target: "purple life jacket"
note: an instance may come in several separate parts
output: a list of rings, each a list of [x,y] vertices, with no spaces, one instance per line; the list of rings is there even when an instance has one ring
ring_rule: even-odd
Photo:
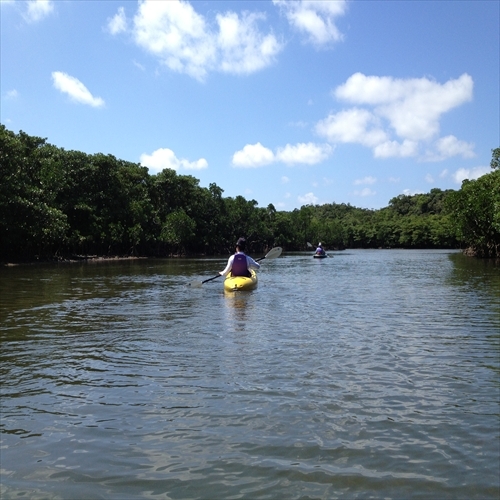
[[[247,266],[247,262],[246,255],[242,253],[234,254],[233,264],[232,262],[231,274],[234,276],[247,276],[247,277],[251,276]]]

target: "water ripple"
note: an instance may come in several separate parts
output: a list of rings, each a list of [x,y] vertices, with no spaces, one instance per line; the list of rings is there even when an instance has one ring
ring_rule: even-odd
[[[223,260],[149,261],[128,265],[11,269],[0,281],[2,417],[0,424],[2,459],[1,498],[202,498],[499,498],[499,439],[500,269],[446,252],[346,251],[320,262],[300,253],[263,264],[258,289],[249,294],[223,294],[220,283],[211,282],[196,290],[185,286],[187,281],[213,273]]]

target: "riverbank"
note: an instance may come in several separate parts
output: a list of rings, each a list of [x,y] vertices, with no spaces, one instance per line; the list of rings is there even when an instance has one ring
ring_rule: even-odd
[[[144,260],[152,257],[132,256],[122,256],[118,255],[110,256],[86,255],[74,255],[67,257],[57,257],[15,262],[0,262],[1,267],[12,267],[24,265],[29,265],[50,263],[59,264],[68,264],[86,262],[94,263],[115,261],[138,260]]]

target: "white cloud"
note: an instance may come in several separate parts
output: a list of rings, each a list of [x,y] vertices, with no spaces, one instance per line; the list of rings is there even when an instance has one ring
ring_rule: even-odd
[[[416,156],[418,152],[418,143],[414,141],[405,140],[401,143],[394,141],[387,141],[380,144],[374,147],[373,151],[374,157],[378,158],[399,157],[407,157]]]
[[[362,185],[366,184],[370,185],[376,183],[377,179],[371,176],[367,176],[362,179],[358,179],[353,182],[354,185]]]
[[[301,204],[306,205],[314,205],[318,203],[318,199],[311,191],[303,196],[298,196],[298,200]]]
[[[428,151],[425,159],[428,161],[440,161],[455,156],[461,156],[464,158],[471,158],[475,156],[474,149],[474,144],[458,140],[454,135],[448,135],[448,136],[438,139],[435,144],[435,151]]]
[[[372,148],[375,157],[381,158],[418,156],[421,142],[427,143],[437,137],[440,131],[440,120],[443,114],[471,100],[473,89],[473,80],[468,74],[464,74],[443,84],[426,78],[412,79],[397,79],[390,77],[367,76],[361,73],[355,73],[346,82],[335,89],[332,94],[339,100],[351,103],[356,106],[333,114],[317,123],[315,132],[333,142],[356,143]],[[465,157],[473,157],[473,145],[459,140],[452,135],[436,140],[436,153],[427,154],[427,158],[436,160],[458,155]]]
[[[374,191],[369,188],[365,188],[360,191],[354,191],[353,195],[363,197],[372,196],[376,195],[376,191]]]
[[[132,33],[136,43],[150,53],[158,57],[166,66],[175,71],[186,73],[201,80],[206,76],[207,68],[212,66],[215,55],[215,50],[213,38],[207,31],[207,27],[204,18],[197,14],[189,3],[175,0],[165,2],[146,0],[139,3],[139,7],[133,21]]]
[[[332,142],[353,143],[359,143],[369,147],[373,147],[386,141],[387,137],[386,133],[379,127],[379,121],[375,115],[367,110],[356,108],[351,109],[332,114],[323,120],[319,121],[316,126],[316,132],[321,136]]]
[[[116,15],[112,18],[108,20],[107,28],[110,34],[115,35],[127,31],[127,20],[125,14],[124,8],[120,6]]]
[[[152,175],[156,174],[167,168],[171,169],[176,171],[180,169],[189,170],[200,170],[208,167],[207,161],[203,158],[193,162],[191,162],[185,159],[179,159],[171,149],[165,148],[159,148],[150,155],[144,153],[140,157],[140,164],[147,167]]]
[[[277,149],[275,153],[259,142],[253,145],[248,144],[241,150],[234,153],[232,160],[233,167],[259,167],[273,163],[278,162],[284,163],[288,165],[301,164],[313,165],[325,160],[330,155],[334,148],[327,144],[301,143],[294,145],[288,144],[284,147]]]
[[[265,19],[264,14],[242,13],[241,19],[236,13],[230,12],[223,15],[217,15],[219,30],[216,41],[216,45],[219,50],[218,65],[220,70],[226,73],[247,74],[256,72],[273,63],[275,55],[281,51],[282,46],[272,34],[264,35],[260,33],[257,27],[257,21]]]
[[[404,189],[403,192],[404,195],[409,196],[413,196],[418,194],[422,194],[424,193],[420,190],[416,190]]]
[[[452,176],[454,180],[457,184],[461,184],[463,180],[467,179],[472,180],[478,179],[480,177],[486,174],[491,173],[491,167],[483,167],[479,166],[471,169],[461,168],[456,171]]]
[[[286,176],[282,176],[281,178],[281,182],[284,184],[289,183],[290,181],[290,179]]]
[[[391,177],[387,180],[389,180],[389,182],[394,183],[398,183],[402,180],[399,178]]]
[[[27,22],[37,22],[41,20],[45,17],[49,15],[54,9],[54,2],[51,0],[27,0],[27,9],[24,17]]]
[[[446,169],[444,169],[439,175],[440,178],[445,178],[448,174],[448,170]]]
[[[327,158],[332,153],[332,147],[327,144],[299,143],[295,145],[288,144],[283,148],[278,148],[276,155],[276,161],[282,162],[286,164],[304,164],[313,165],[319,163]]]
[[[233,167],[260,167],[274,162],[274,153],[269,149],[265,147],[259,142],[253,145],[248,144],[241,150],[234,153],[232,160]]]
[[[433,184],[434,182],[434,178],[431,174],[427,174],[425,177],[426,182],[430,184]]]
[[[328,45],[342,40],[343,36],[335,24],[336,18],[344,15],[347,7],[347,2],[343,0],[326,1],[322,0],[273,0],[274,4],[279,6],[293,28],[307,35],[308,42],[318,47]]]
[[[141,0],[129,32],[137,45],[156,57],[172,71],[188,74],[202,82],[211,71],[216,71],[234,74],[247,74],[255,72],[272,64],[276,56],[283,49],[283,44],[271,33],[266,34],[260,31],[258,26],[259,22],[265,20],[265,14],[244,12],[240,15],[230,11],[216,15],[212,24],[203,16],[197,13],[189,2],[181,0],[158,1],[154,0]],[[126,18],[120,9],[108,25],[110,32],[118,33],[126,30]]]
[[[14,89],[7,91],[5,94],[5,98],[8,100],[12,100],[16,99],[19,95],[18,91],[15,89]]]
[[[83,104],[87,104],[93,107],[99,107],[104,106],[105,102],[102,98],[93,96],[83,83],[76,78],[62,72],[57,71],[52,73],[52,76],[54,87],[60,91],[69,95],[75,101]]]

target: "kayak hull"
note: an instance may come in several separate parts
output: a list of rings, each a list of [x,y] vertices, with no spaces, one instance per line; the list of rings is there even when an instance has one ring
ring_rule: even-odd
[[[320,259],[325,258],[329,257],[328,256],[327,254],[322,255],[320,254],[314,254],[313,257],[316,258]]]
[[[229,292],[238,291],[246,291],[255,289],[257,287],[258,281],[257,275],[254,270],[250,270],[251,275],[250,277],[238,276],[232,276],[231,272],[227,276],[224,281],[224,290]]]

